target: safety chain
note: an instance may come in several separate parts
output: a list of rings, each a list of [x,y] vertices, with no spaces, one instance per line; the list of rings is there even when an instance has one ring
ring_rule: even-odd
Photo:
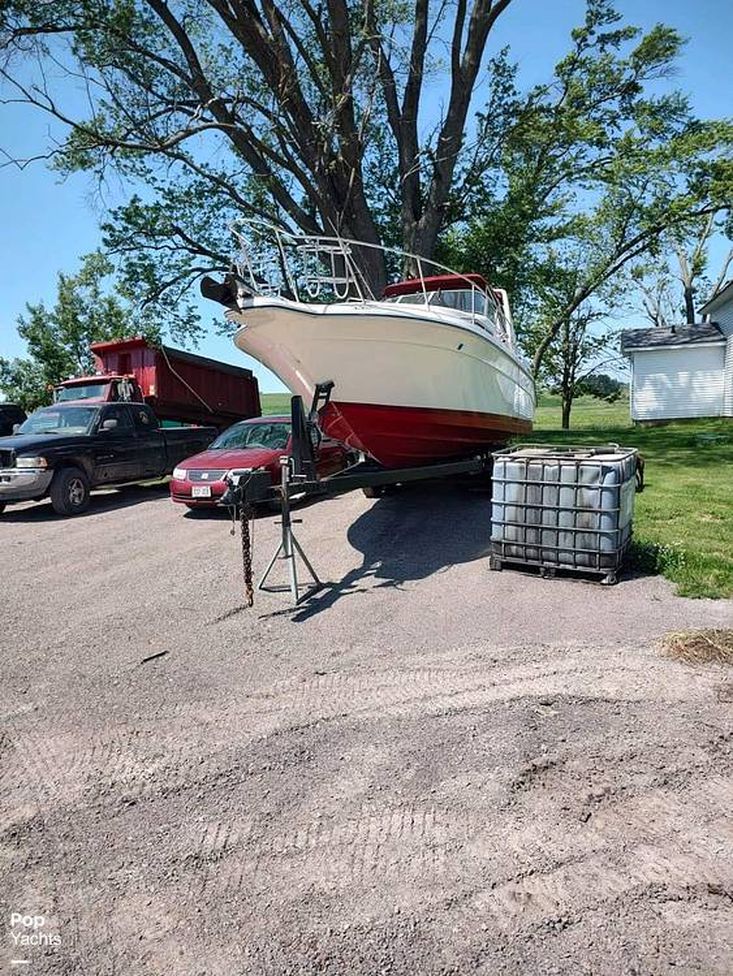
[[[243,500],[240,504],[240,519],[242,554],[243,572],[246,606],[253,607],[254,597],[252,571],[252,541],[250,533],[250,520],[252,516],[251,506]]]
[[[238,493],[238,502],[230,507],[232,522],[230,535],[235,536],[237,506],[239,509],[243,572],[246,606],[253,607],[254,595],[252,575],[252,551],[254,547],[254,511],[246,496],[246,488],[251,479],[251,475],[244,484],[239,486]],[[253,526],[250,531],[250,520]]]

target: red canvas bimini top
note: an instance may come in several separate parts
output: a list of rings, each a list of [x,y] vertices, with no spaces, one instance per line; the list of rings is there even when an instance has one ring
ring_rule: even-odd
[[[384,297],[386,298],[423,291],[424,290],[429,292],[447,289],[455,290],[460,289],[467,289],[472,285],[487,293],[488,284],[481,274],[471,273],[464,276],[446,274],[401,281],[386,286],[384,290]]]

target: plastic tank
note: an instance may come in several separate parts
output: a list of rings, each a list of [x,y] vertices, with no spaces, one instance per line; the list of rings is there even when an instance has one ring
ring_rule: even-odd
[[[535,565],[551,573],[558,569],[602,573],[606,582],[615,582],[615,575],[622,563],[631,538],[638,451],[613,445],[578,448],[526,445],[493,453],[491,566],[499,570],[505,562]]]

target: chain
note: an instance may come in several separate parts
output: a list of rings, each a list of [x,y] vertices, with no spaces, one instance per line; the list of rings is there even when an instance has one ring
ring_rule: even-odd
[[[249,504],[242,500],[240,507],[240,519],[243,573],[246,604],[249,608],[253,606],[254,598],[252,575],[252,550],[250,530],[250,521],[251,513]]]
[[[238,503],[230,507],[232,521],[230,535],[234,536],[235,532],[237,513],[237,506],[239,509],[243,572],[246,606],[252,608],[254,600],[252,569],[252,553],[254,545],[254,511],[246,496],[246,487],[251,479],[251,475],[246,482],[238,488]]]

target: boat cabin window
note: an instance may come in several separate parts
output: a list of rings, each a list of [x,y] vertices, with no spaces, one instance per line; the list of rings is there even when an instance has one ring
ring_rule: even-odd
[[[388,300],[403,304],[425,304],[426,298],[429,305],[434,306],[440,306],[452,308],[469,314],[486,315],[486,296],[478,290],[466,289],[452,289],[446,290],[430,291],[426,293],[419,291],[396,296]]]
[[[435,304],[456,309],[471,314],[486,315],[486,296],[477,290],[465,289],[456,289],[454,290],[444,290],[436,292],[434,302]]]
[[[510,342],[510,333],[502,310],[498,304],[489,301],[488,297],[481,289],[457,288],[424,292],[421,290],[391,297],[386,300],[394,303],[424,305],[426,301],[430,307],[443,307],[453,309],[469,315],[476,316],[476,323],[505,342]]]

